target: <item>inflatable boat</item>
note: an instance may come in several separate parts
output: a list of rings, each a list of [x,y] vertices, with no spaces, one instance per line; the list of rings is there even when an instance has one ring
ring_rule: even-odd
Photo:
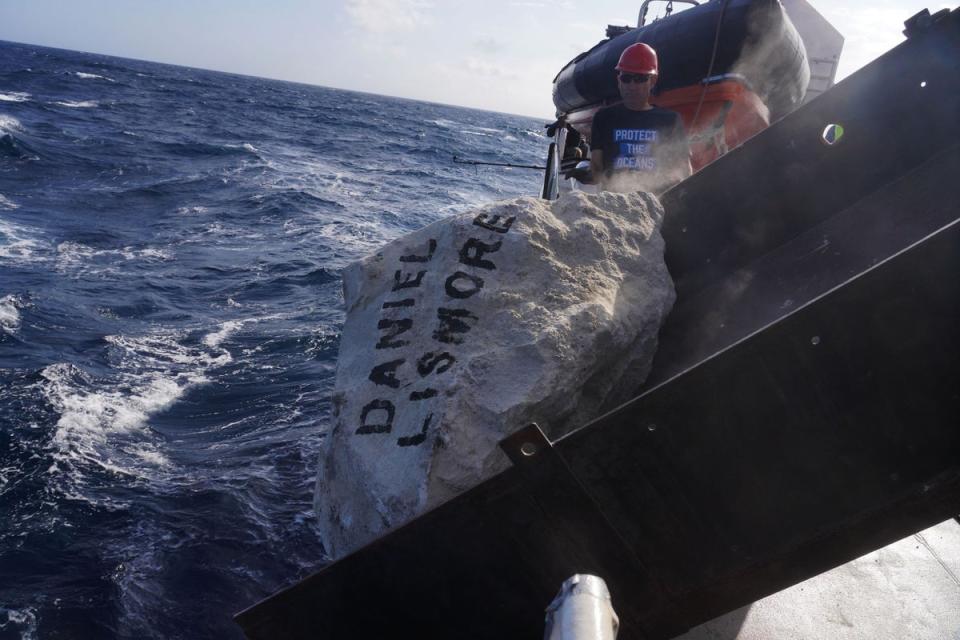
[[[623,50],[641,41],[657,50],[661,69],[653,104],[680,112],[691,142],[691,159],[694,170],[703,167],[802,104],[811,80],[811,66],[824,57],[810,59],[802,36],[781,0],[710,0],[678,12],[672,10],[673,2],[667,3],[667,15],[646,24],[652,0],[642,3],[637,28],[608,26],[606,39],[574,58],[562,68],[553,81],[553,97],[558,119],[574,137],[573,144],[557,151],[568,167],[585,154],[574,149],[582,139],[589,143],[592,118],[598,109],[620,101],[614,68]],[[802,20],[813,11],[804,0],[790,0]],[[839,47],[834,46],[833,58],[839,58]]]

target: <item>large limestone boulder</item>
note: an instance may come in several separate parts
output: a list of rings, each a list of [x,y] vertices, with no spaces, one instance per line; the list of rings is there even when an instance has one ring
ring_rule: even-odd
[[[664,212],[649,193],[589,195],[573,192],[552,203],[531,197],[505,201],[437,222],[388,244],[378,253],[346,268],[343,274],[347,315],[342,335],[334,395],[334,420],[321,461],[316,492],[316,507],[328,553],[336,559],[504,469],[509,463],[497,445],[502,438],[535,421],[552,437],[581,425],[638,388],[648,373],[657,342],[657,332],[675,297],[663,257],[663,242],[658,230]]]

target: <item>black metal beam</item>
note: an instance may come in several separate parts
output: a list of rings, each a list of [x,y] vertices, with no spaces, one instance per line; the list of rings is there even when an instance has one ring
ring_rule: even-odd
[[[753,262],[736,268],[697,291],[680,292],[667,322],[661,329],[654,367],[646,383],[647,388],[658,384],[765,326],[952,221],[957,217],[960,192],[960,144],[955,143],[923,163],[859,200],[853,205],[768,251]]]
[[[675,607],[644,618],[647,628],[664,638],[952,516],[960,506],[960,295],[960,283],[950,275],[960,268],[960,221],[948,227],[555,444],[577,478],[644,566],[656,575]]]

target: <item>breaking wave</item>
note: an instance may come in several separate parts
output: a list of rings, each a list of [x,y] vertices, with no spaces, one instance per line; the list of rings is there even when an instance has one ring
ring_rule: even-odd
[[[47,399],[60,415],[52,442],[55,449],[53,456],[55,463],[48,469],[51,474],[67,474],[72,484],[82,482],[90,465],[112,473],[138,478],[148,477],[149,468],[162,469],[167,463],[161,444],[147,426],[148,418],[171,406],[197,380],[176,376],[166,377],[159,373],[146,374],[133,379],[119,380],[111,391],[98,389],[93,378],[74,365],[62,363],[45,367],[41,374],[47,382],[43,390]],[[78,491],[73,497],[82,497]]]
[[[102,75],[92,73],[82,72],[77,71],[72,73],[77,77],[83,79],[95,79],[102,80],[110,82],[117,82],[113,79]]]
[[[19,120],[10,116],[4,114],[0,114],[0,158],[4,157],[13,158],[17,160],[34,160],[38,159],[38,155],[19,138],[15,135],[23,132],[23,128]]]
[[[7,637],[13,638],[15,636],[8,634],[18,634],[19,640],[38,640],[38,625],[36,611],[30,608],[14,609],[10,609],[0,606],[0,631]]]
[[[69,272],[76,276],[98,273],[115,272],[124,268],[125,263],[136,261],[157,263],[172,260],[173,256],[171,250],[162,248],[150,247],[139,248],[130,246],[114,249],[99,249],[74,241],[66,241],[59,244],[56,248],[58,270],[62,272]]]
[[[25,102],[31,99],[31,94],[24,92],[13,92],[9,93],[0,93],[0,101],[5,102]]]
[[[0,114],[0,135],[9,134],[15,131],[20,131],[22,128],[19,121],[11,116]]]
[[[88,100],[85,101],[56,101],[52,104],[54,104],[65,107],[72,108],[94,108],[99,106],[99,102]]]
[[[30,262],[43,259],[43,252],[46,245],[37,237],[36,233],[24,227],[0,219],[0,264],[6,261],[13,264]]]
[[[19,329],[21,320],[19,311],[27,305],[22,297],[10,294],[0,298],[0,332],[11,334],[15,332]]]
[[[141,336],[105,336],[112,373],[109,379],[100,379],[72,363],[59,363],[43,368],[43,393],[59,415],[53,440],[55,465],[50,468],[50,473],[66,473],[73,484],[82,483],[91,466],[108,472],[141,479],[156,479],[170,469],[164,441],[150,426],[151,418],[169,409],[190,390],[211,383],[210,372],[231,363],[233,358],[229,351],[218,346],[229,329],[220,328],[220,339],[205,340],[200,344],[192,344],[188,333],[163,331]]]

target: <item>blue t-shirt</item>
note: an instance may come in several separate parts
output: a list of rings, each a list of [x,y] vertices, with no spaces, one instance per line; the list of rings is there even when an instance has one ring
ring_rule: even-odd
[[[655,107],[644,111],[636,111],[619,104],[598,111],[593,117],[591,136],[591,148],[602,150],[606,176],[623,171],[654,175],[686,175],[689,158],[689,146],[681,118],[676,112]]]

